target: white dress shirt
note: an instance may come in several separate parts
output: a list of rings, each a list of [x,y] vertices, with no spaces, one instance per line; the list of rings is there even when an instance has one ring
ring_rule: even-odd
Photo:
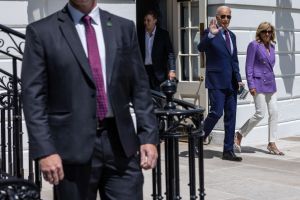
[[[97,41],[101,62],[101,64],[103,77],[106,93],[107,93],[106,62],[106,57],[105,46],[102,28],[101,23],[99,8],[97,5],[88,15],[92,18],[92,22],[91,22],[96,34]],[[88,57],[87,43],[86,39],[85,28],[82,18],[85,14],[81,12],[75,8],[69,3],[68,4],[68,8],[73,19],[74,24],[82,44],[84,50],[87,57]],[[114,115],[113,114],[108,94],[107,96],[108,100],[108,111],[106,117],[111,117]]]
[[[151,57],[153,45],[156,29],[156,25],[154,29],[151,34],[150,32],[145,31],[145,63],[143,64],[147,65],[151,65],[153,64],[152,61],[152,55]]]

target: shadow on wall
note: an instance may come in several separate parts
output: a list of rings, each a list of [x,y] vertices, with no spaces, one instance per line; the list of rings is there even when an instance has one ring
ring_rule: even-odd
[[[28,9],[27,7],[28,21],[30,23],[36,21],[49,15],[63,8],[68,1],[69,0],[28,0]]]
[[[286,91],[286,93],[292,95],[293,85],[294,85],[295,73],[295,41],[294,26],[294,22],[290,12],[289,12],[285,9],[280,9],[280,10],[276,12],[275,16],[276,18],[275,23],[275,27],[278,29],[283,29],[283,31],[278,31],[277,34],[278,50],[281,52],[292,52],[288,54],[284,54],[285,56],[280,55],[280,60],[279,64],[283,78],[284,84]],[[292,1],[290,0],[277,0],[277,7],[282,8],[292,8]]]
[[[36,21],[49,15],[50,15],[55,12],[62,9],[66,4],[69,1],[67,0],[27,0],[28,2],[28,6],[27,10],[28,20],[29,23]],[[118,4],[123,3],[134,3],[134,1],[130,0],[97,0],[98,3],[110,3],[110,4],[114,3]]]

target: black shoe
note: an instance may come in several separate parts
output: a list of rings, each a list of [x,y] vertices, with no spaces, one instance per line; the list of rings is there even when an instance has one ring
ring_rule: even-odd
[[[238,162],[242,161],[242,157],[240,157],[236,156],[234,152],[232,151],[224,151],[223,154],[222,159],[225,160],[234,161]]]

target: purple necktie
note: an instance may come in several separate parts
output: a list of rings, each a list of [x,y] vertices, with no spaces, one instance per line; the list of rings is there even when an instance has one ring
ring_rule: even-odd
[[[225,36],[226,45],[230,52],[231,54],[231,46],[229,32],[228,30],[224,30]]]
[[[103,76],[101,63],[100,56],[98,48],[96,35],[93,27],[91,24],[91,17],[87,15],[82,18],[82,19],[84,23],[86,36],[88,55],[88,59],[92,72],[92,73],[96,86],[97,109],[97,116],[100,120],[104,119],[107,113],[108,108],[107,103],[107,98],[105,90],[104,80]]]

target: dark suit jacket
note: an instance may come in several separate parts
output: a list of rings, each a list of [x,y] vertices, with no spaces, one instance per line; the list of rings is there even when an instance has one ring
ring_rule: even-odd
[[[208,29],[204,31],[203,38],[197,47],[200,52],[205,52],[206,58],[206,77],[205,84],[206,88],[211,89],[227,89],[232,88],[233,84],[233,89],[238,89],[238,83],[242,80],[239,72],[239,66],[237,54],[236,38],[233,32],[229,31],[230,35],[233,45],[233,54],[231,54],[229,49],[227,48],[226,43],[222,35],[221,31],[213,38],[208,37],[209,30]]]
[[[59,153],[65,163],[86,163],[91,157],[95,141],[97,120],[96,111],[95,85],[90,67],[79,37],[66,6],[63,10],[28,26],[26,34],[26,42],[22,72],[22,90],[25,117],[29,135],[30,151],[32,158],[36,159],[54,153]],[[108,97],[112,107],[124,153],[129,157],[137,151],[140,144],[150,143],[154,144],[158,143],[158,133],[156,127],[156,119],[154,114],[148,82],[140,54],[134,23],[130,21],[100,10],[101,20],[106,51],[107,87]],[[134,106],[137,122],[137,134],[135,134],[134,125],[129,110],[130,101]]]
[[[157,27],[155,32],[153,45],[152,50],[152,55],[151,53],[152,58],[153,66],[156,77],[159,82],[162,82],[168,79],[168,74],[170,70],[176,70],[175,60],[175,56],[173,50],[168,31],[165,30],[158,27]],[[139,42],[142,55],[143,59],[144,62],[145,60],[145,30],[143,29],[139,31]]]

